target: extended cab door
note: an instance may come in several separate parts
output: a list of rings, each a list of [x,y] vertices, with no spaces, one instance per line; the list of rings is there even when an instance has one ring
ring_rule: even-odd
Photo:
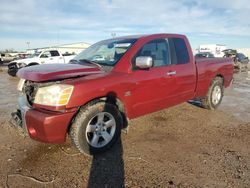
[[[131,89],[132,100],[132,104],[133,116],[137,117],[138,116],[142,115],[162,109],[168,106],[167,96],[171,95],[172,90],[171,86],[175,83],[173,79],[167,79],[167,74],[170,70],[169,66],[171,65],[170,54],[170,50],[168,40],[164,38],[153,40],[147,43],[139,50],[135,56],[132,61],[133,69],[134,69],[129,78],[134,84],[134,88]],[[153,67],[149,69],[145,69],[141,70],[135,66],[136,58],[141,56],[148,56],[152,57],[154,63]]]
[[[168,96],[168,100],[172,101],[172,105],[178,104],[184,102],[193,98],[194,96],[196,85],[196,66],[193,60],[193,55],[188,42],[186,38],[168,38],[171,54],[171,65],[169,71],[170,72],[167,72],[168,79],[172,80],[174,84],[171,86],[172,90],[171,95]]]

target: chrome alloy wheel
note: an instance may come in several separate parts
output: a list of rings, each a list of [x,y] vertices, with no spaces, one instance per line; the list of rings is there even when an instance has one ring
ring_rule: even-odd
[[[110,113],[106,112],[99,112],[89,121],[87,125],[85,134],[88,144],[96,148],[104,147],[106,145],[111,141],[114,136],[116,128],[116,122],[114,118]]]
[[[220,101],[222,96],[222,92],[221,87],[217,85],[217,86],[214,87],[212,94],[212,101],[214,105],[217,105]]]

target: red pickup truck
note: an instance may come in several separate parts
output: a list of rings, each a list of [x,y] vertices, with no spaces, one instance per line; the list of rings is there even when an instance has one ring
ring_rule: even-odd
[[[12,123],[20,126],[34,139],[42,142],[53,143],[64,143],[68,133],[74,145],[83,153],[91,154],[103,151],[111,147],[119,137],[122,129],[126,127],[128,120],[185,102],[195,98],[200,100],[206,109],[216,109],[221,102],[224,89],[229,86],[233,78],[233,63],[231,59],[217,58],[195,60],[189,42],[185,36],[174,34],[153,34],[149,35],[131,36],[115,38],[98,42],[79,54],[68,64],[62,64],[40,65],[24,68],[18,71],[17,75],[21,78],[18,87],[20,94],[18,101],[18,110],[12,114]]]

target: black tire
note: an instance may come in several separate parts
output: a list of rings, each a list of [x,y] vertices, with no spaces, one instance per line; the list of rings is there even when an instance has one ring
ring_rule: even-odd
[[[15,77],[19,69],[14,69],[10,70],[9,68],[8,73],[9,75],[13,77]]]
[[[120,136],[121,132],[122,122],[122,117],[117,107],[111,104],[100,101],[99,102],[82,107],[76,116],[70,128],[69,133],[72,142],[81,153],[93,155],[93,154],[103,152],[113,146]],[[104,118],[108,119],[110,117],[106,117],[106,115],[111,115],[110,119],[114,120],[115,131],[113,131],[113,126],[108,130],[110,128],[106,128],[108,133],[113,136],[108,142],[101,136],[98,134],[102,134],[105,130],[97,130],[97,128],[93,128],[96,130],[91,132],[87,132],[87,127],[92,126],[94,121],[96,121],[94,126],[97,126],[98,122],[97,122],[100,114],[105,114],[102,122],[105,122]],[[105,146],[99,147],[95,147],[91,145],[91,137],[94,141],[94,136],[98,136],[97,145],[107,142]],[[104,127],[105,123],[103,125],[99,127]]]
[[[8,74],[13,77],[15,77],[19,69],[18,68],[16,64],[18,64],[16,62],[12,62],[8,64]]]
[[[212,110],[216,109],[220,104],[222,100],[224,93],[223,79],[221,77],[217,77],[213,79],[212,83],[209,88],[208,91],[207,95],[206,97],[202,99],[202,106],[207,109]],[[218,94],[216,96],[217,99],[215,100],[213,96],[214,91],[215,92],[217,93],[217,89],[219,94],[219,89],[220,91],[220,95]]]

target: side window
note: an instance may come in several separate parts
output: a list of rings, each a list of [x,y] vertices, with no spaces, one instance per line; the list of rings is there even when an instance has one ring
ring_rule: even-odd
[[[50,52],[50,53],[52,57],[59,56],[60,56],[59,52],[55,50],[51,51]]]
[[[41,58],[47,58],[51,57],[51,55],[49,51],[45,51],[41,56]]]
[[[188,50],[185,42],[184,39],[180,38],[172,38],[172,43],[175,53],[175,59],[176,57],[175,61],[177,61],[174,63],[179,64],[185,64],[189,62],[190,61],[189,56]]]
[[[147,43],[138,51],[134,59],[135,62],[136,57],[143,56],[148,56],[152,57],[154,65],[154,67],[156,67],[165,66],[170,64],[169,51],[168,40],[166,39],[156,39],[158,40],[154,40]]]

